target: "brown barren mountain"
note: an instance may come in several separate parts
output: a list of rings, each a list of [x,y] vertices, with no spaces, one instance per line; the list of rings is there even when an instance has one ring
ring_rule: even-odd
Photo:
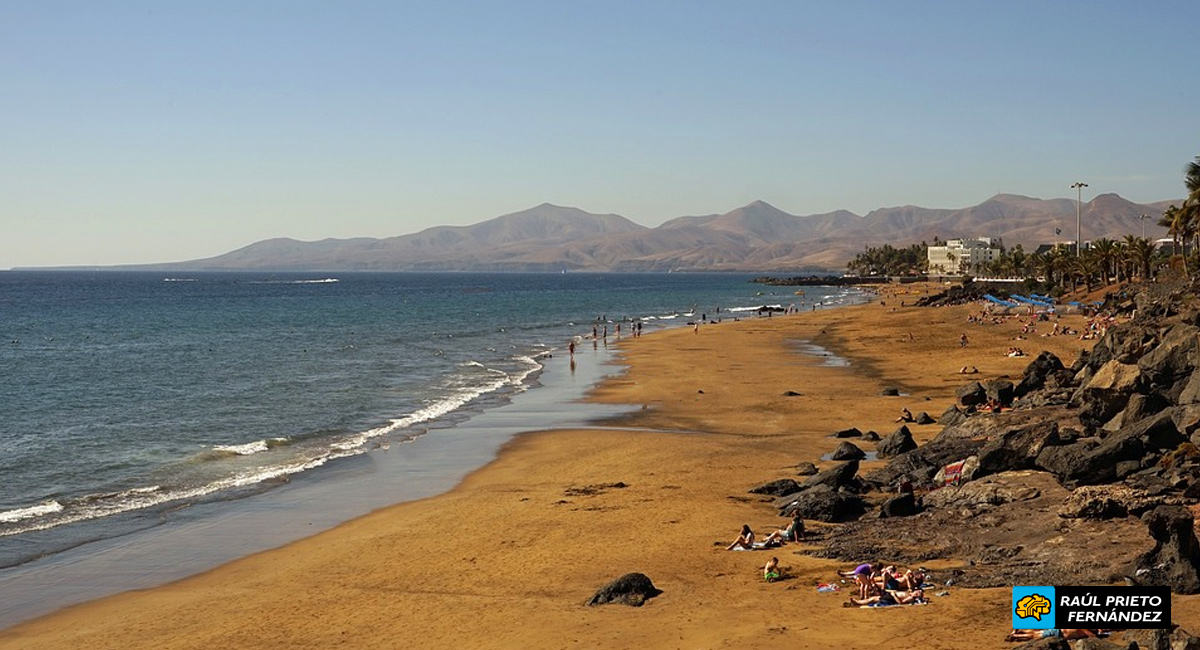
[[[295,271],[340,270],[595,271],[839,271],[865,246],[889,244],[902,246],[941,239],[984,236],[1003,239],[1005,246],[1023,245],[1028,251],[1043,243],[1075,240],[1076,202],[1069,199],[1041,199],[1001,193],[977,205],[960,209],[932,209],[912,205],[877,209],[862,217],[845,210],[806,216],[791,215],[761,200],[722,214],[675,218],[651,229],[614,214],[594,214],[575,208],[544,204],[468,226],[438,226],[413,234],[381,239],[359,238],[303,242],[285,238],[265,240],[216,257],[177,263],[122,267],[161,270],[250,270]],[[1170,201],[1138,205],[1114,194],[1102,194],[1082,205],[1083,240],[1141,235],[1143,223],[1138,216],[1147,213],[1146,236],[1158,239],[1166,232],[1155,223]]]

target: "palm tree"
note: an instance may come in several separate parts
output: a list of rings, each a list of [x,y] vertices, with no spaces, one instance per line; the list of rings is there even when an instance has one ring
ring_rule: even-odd
[[[1194,160],[1185,166],[1185,185],[1189,193],[1188,201],[1200,199],[1200,156],[1196,156]]]
[[[1156,251],[1152,241],[1148,239],[1129,235],[1125,237],[1124,245],[1126,258],[1134,267],[1139,269],[1143,282],[1148,282],[1151,278],[1151,267]]]
[[[1158,225],[1166,227],[1172,238],[1172,257],[1178,254],[1180,241],[1185,243],[1190,232],[1187,222],[1192,215],[1187,211],[1183,210],[1177,206],[1172,205],[1165,209],[1163,215],[1158,222]],[[1185,253],[1183,260],[1185,276],[1190,277],[1187,267]]]
[[[1193,251],[1200,250],[1200,156],[1197,156],[1184,167],[1185,184],[1188,194],[1180,208],[1181,233],[1180,238],[1183,244],[1184,252],[1185,274],[1187,270],[1186,262],[1187,250],[1187,243],[1191,235],[1197,236],[1196,246],[1193,247]]]
[[[1177,240],[1175,227],[1177,221],[1179,208],[1174,205],[1169,205],[1163,212],[1161,216],[1156,223],[1158,226],[1167,228],[1168,232],[1167,234],[1172,235],[1172,255],[1177,254]]]
[[[1090,252],[1094,253],[1096,261],[1099,267],[1102,281],[1105,286],[1109,285],[1109,273],[1110,269],[1118,258],[1119,252],[1116,242],[1107,238],[1101,238],[1094,241],[1091,246]]]
[[[1099,269],[1098,259],[1093,255],[1076,256],[1072,266],[1073,276],[1077,276],[1084,281],[1087,292],[1092,292],[1092,282]]]

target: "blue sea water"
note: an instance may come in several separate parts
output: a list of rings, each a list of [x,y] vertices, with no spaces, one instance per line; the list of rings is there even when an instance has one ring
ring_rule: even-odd
[[[545,361],[573,341],[589,346],[593,328],[615,342],[618,323],[627,338],[633,321],[642,321],[646,332],[700,318],[750,317],[761,305],[833,306],[853,299],[849,290],[809,287],[806,297],[748,282],[751,276],[727,274],[218,273],[48,272],[0,272],[0,567],[16,565],[72,547],[161,524],[170,512],[194,504],[219,504],[269,490],[300,474],[318,477],[346,459],[384,449],[405,453],[395,444],[451,428],[536,386]]]

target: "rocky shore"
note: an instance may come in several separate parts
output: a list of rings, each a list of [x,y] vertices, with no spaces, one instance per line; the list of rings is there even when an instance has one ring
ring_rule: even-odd
[[[850,458],[812,476],[774,480],[751,491],[776,496],[777,514],[845,525],[826,527],[815,555],[849,562],[882,561],[915,565],[948,560],[953,567],[938,573],[944,584],[965,587],[1002,587],[1024,584],[1128,584],[1168,586],[1175,594],[1200,594],[1200,549],[1195,526],[1200,504],[1200,304],[1191,288],[1157,295],[1145,292],[1108,301],[1109,314],[1133,318],[1110,327],[1091,349],[1068,366],[1047,351],[1030,361],[1020,378],[968,382],[957,390],[957,403],[936,418],[941,431],[918,446],[907,423],[884,436],[852,428],[830,433],[831,458]],[[860,459],[871,446],[886,465],[860,473]],[[803,462],[805,474],[813,471],[811,463]]]

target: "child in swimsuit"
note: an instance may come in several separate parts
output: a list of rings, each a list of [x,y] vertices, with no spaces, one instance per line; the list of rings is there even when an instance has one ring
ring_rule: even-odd
[[[773,557],[765,564],[763,572],[763,576],[766,581],[771,582],[778,580],[782,578],[782,573],[778,566],[778,557]]]

